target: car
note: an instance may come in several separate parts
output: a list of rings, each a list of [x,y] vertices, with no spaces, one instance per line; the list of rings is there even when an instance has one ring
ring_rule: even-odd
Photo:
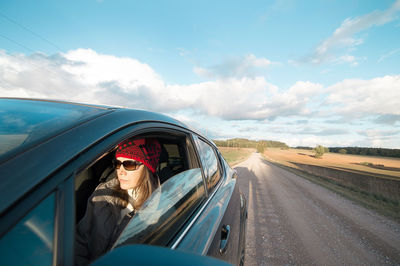
[[[157,170],[161,185],[130,220],[109,251],[95,262],[101,265],[102,258],[111,261],[113,257],[129,254],[133,261],[144,252],[138,245],[150,248],[156,258],[159,251],[153,247],[168,249],[174,259],[182,254],[193,254],[194,261],[199,255],[211,261],[215,259],[240,266],[244,264],[247,211],[246,200],[239,188],[236,171],[230,167],[212,141],[196,130],[170,117],[154,112],[117,107],[94,105],[51,100],[7,98],[0,98],[0,255],[5,265],[73,265],[76,226],[85,214],[88,199],[99,183],[115,178],[115,172],[112,162],[118,144],[131,137],[155,138],[160,142],[162,150]],[[149,262],[155,259],[149,256]]]

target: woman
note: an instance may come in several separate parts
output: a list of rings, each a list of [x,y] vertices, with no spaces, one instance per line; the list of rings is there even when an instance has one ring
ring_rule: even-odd
[[[161,147],[158,141],[154,139],[142,139],[127,140],[119,144],[115,155],[116,159],[114,163],[117,173],[117,177],[98,186],[89,199],[85,215],[79,223],[77,230],[76,257],[76,263],[80,265],[87,264],[106,252],[110,248],[132,216],[159,185],[159,180],[156,174],[156,169],[158,164],[161,151]]]

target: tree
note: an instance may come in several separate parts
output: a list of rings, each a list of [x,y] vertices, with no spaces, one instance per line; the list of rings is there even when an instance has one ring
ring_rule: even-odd
[[[263,153],[265,149],[264,145],[265,146],[263,142],[261,141],[260,140],[257,144],[256,148],[259,153]]]
[[[346,154],[347,153],[346,149],[340,149],[338,152],[341,154]]]
[[[325,146],[317,145],[313,150],[315,153],[315,158],[321,158],[324,153],[328,150],[328,151],[330,150],[324,147]]]

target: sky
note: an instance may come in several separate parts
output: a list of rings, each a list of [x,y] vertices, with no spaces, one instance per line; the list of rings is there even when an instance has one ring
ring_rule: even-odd
[[[322,0],[298,1],[294,0],[230,1],[168,1],[76,0],[62,1],[38,0],[34,1],[0,0],[0,96],[41,98],[129,107],[164,113],[200,130],[213,139],[245,138],[256,140],[279,140],[293,147],[322,145],[330,147],[347,146],[400,148],[400,0]]]

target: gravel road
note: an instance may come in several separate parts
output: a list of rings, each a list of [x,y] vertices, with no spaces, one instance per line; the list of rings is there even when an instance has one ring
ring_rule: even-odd
[[[358,205],[332,192],[294,174],[271,164],[262,158],[260,154],[254,153],[248,160],[236,166],[241,191],[246,195],[248,202],[248,215],[245,265],[292,265],[296,264],[331,265],[400,265],[400,224],[390,220]]]

